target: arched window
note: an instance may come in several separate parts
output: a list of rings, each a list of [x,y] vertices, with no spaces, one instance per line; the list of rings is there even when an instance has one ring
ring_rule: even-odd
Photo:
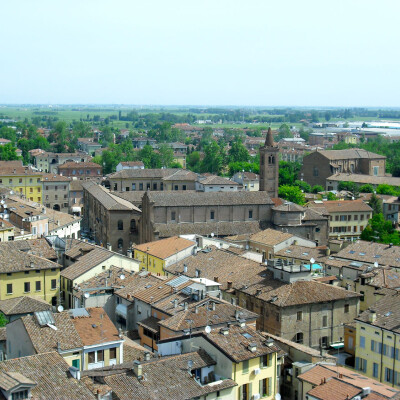
[[[123,230],[123,221],[122,220],[118,220],[117,227],[118,225],[118,230]]]
[[[261,155],[261,165],[264,165],[264,155]]]
[[[118,240],[118,248],[121,249],[123,248],[123,240],[124,239],[120,238]]]
[[[135,219],[131,219],[130,224],[130,228],[131,232],[135,232],[136,230],[136,221]]]

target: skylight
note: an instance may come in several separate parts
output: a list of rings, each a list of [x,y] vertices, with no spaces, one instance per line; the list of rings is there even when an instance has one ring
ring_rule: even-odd
[[[250,334],[246,332],[242,334],[244,335],[243,336],[248,339],[252,338],[252,334],[251,336]]]

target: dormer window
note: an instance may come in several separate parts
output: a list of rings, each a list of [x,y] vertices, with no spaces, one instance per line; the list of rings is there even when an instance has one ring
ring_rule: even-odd
[[[28,399],[30,398],[29,394],[29,390],[27,389],[23,390],[21,390],[17,392],[13,393],[12,394],[11,399],[14,400],[23,400]]]

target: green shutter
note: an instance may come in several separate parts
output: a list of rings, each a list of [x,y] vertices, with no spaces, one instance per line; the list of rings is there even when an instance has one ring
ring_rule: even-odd
[[[259,380],[259,393],[261,397],[262,397],[263,392],[262,394],[263,384],[263,380],[261,380],[263,379]]]
[[[239,399],[242,400],[243,396],[243,385],[239,387]]]
[[[268,357],[268,367],[271,367],[272,365],[273,354],[269,354]]]
[[[268,396],[271,396],[272,392],[272,378],[268,378]]]
[[[248,385],[248,398],[251,399],[252,397],[252,385],[254,384],[250,383]]]

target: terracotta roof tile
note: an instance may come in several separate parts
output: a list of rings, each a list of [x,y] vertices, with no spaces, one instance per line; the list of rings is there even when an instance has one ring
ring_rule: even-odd
[[[190,240],[182,238],[177,236],[172,236],[174,237],[166,238],[161,240],[150,242],[135,246],[134,249],[141,251],[161,259],[165,259],[183,250],[196,245],[196,243]]]
[[[89,317],[82,317],[72,318],[72,322],[84,346],[88,346],[108,342],[121,340],[119,337],[118,331],[102,307],[98,307],[96,308],[87,308],[87,312],[89,313]]]
[[[287,233],[279,231],[272,229],[267,229],[260,232],[254,234],[250,236],[250,240],[253,241],[268,245],[272,245],[273,246],[283,242],[293,237],[292,233]]]
[[[0,311],[8,317],[12,315],[27,314],[39,311],[47,310],[51,310],[52,306],[47,302],[41,299],[27,296],[23,296],[14,298],[0,301]]]
[[[87,388],[82,382],[71,378],[68,371],[70,367],[56,351],[48,353],[13,359],[0,363],[0,374],[19,373],[36,384],[31,390],[33,399],[48,400],[52,400],[56,399],[61,400],[88,400],[97,398]]]

